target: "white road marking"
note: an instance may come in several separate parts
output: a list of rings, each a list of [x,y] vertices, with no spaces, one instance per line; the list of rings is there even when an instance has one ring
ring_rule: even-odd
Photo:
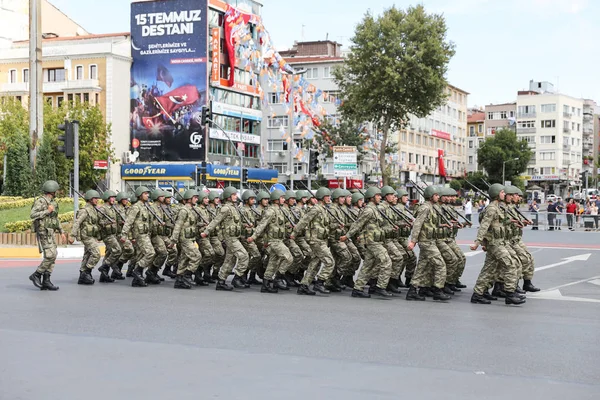
[[[600,303],[600,299],[578,298],[580,297],[563,296],[559,289],[555,289],[553,290],[547,290],[542,292],[531,294],[530,292],[527,296],[531,299],[538,299],[555,300],[566,301],[583,302]]]
[[[555,290],[558,289],[575,285],[582,283],[588,282],[593,280],[600,279],[600,275],[589,278],[577,281],[562,285],[547,289],[540,292],[538,293],[542,293]]]
[[[570,263],[576,261],[587,261],[591,255],[591,253],[586,253],[588,254],[583,254],[575,256],[565,258],[561,261],[557,263],[551,264],[544,266],[535,268],[535,272],[537,272],[548,269],[556,267]]]
[[[600,286],[600,279],[595,279],[588,282],[589,283]]]
[[[482,250],[478,251],[473,251],[464,253],[465,257],[470,257],[475,256],[479,254],[484,253],[484,251]]]

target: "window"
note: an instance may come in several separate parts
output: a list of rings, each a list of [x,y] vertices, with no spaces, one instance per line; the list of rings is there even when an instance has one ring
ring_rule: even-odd
[[[530,120],[528,121],[518,121],[518,128],[535,128],[535,120]]]
[[[223,79],[229,80],[229,74],[230,70],[229,66],[222,64],[220,64],[220,69],[219,76]]]
[[[487,119],[492,120],[494,119],[494,113],[492,112],[488,112],[487,115]]]
[[[518,109],[518,113],[520,117],[535,116],[536,113],[536,109],[535,105],[527,105],[525,106],[519,106]]]
[[[555,128],[556,126],[556,120],[542,120],[541,123],[541,128]]]
[[[73,102],[73,94],[68,94],[67,96],[67,100],[69,103]]]
[[[581,113],[582,109],[581,108],[577,108],[577,116],[581,116]]]
[[[90,65],[89,68],[89,78],[92,79],[98,79],[97,72],[97,65]]]
[[[402,141],[405,142],[407,141],[407,134],[408,133],[404,132],[402,134]]]
[[[24,83],[28,83],[29,81],[29,69],[23,69],[23,81]]]
[[[323,78],[330,78],[332,77],[331,73],[332,71],[332,67],[324,67],[323,70]]]
[[[83,66],[79,65],[77,66],[76,67],[76,75],[75,79],[77,80],[81,80],[84,79],[83,68]]]
[[[473,164],[474,162],[474,156],[469,156],[468,158],[468,162],[469,164]]]
[[[556,143],[556,136],[540,136],[540,143],[543,144],[549,144]]]
[[[420,135],[416,135],[416,143],[417,145],[421,145],[421,140],[422,136]]]
[[[500,111],[500,119],[507,119],[507,112],[505,111]]]
[[[479,124],[478,127],[478,133],[483,133],[483,124]]]
[[[430,138],[429,141],[429,146],[432,147],[433,147],[433,142],[434,144],[433,139],[434,138]]]
[[[52,96],[48,96],[47,98],[46,96],[46,103],[50,105],[51,106],[53,106],[53,98]]]
[[[64,96],[58,96],[57,99],[57,107],[61,107],[64,101]]]
[[[475,128],[474,126],[470,126],[469,128],[469,132],[470,136],[474,136],[475,134]]]
[[[287,151],[288,147],[288,143],[286,141],[282,140],[269,140],[267,146],[267,150],[268,152]]]
[[[541,152],[539,154],[541,162],[542,161],[555,160],[555,152]]]
[[[577,123],[577,131],[580,131],[581,125],[580,123]]]
[[[469,140],[469,142],[468,147],[472,149],[473,147],[474,149],[474,142],[473,140]]]
[[[89,103],[89,93],[84,93],[83,96],[83,102],[88,103]]]
[[[306,74],[306,79],[318,79],[319,75],[318,70],[319,69],[315,67],[313,68],[308,68]]]
[[[22,104],[22,96],[16,96],[16,101],[17,99],[18,103]]]
[[[432,166],[433,164],[433,157],[430,156],[429,159],[429,166]]]
[[[17,83],[17,71],[16,69],[13,69],[9,70],[9,83]]]
[[[48,69],[44,70],[43,74],[44,76],[44,82],[62,82],[66,80],[66,73],[64,68],[57,68],[53,69]]]
[[[413,163],[413,153],[409,153],[409,163]]]
[[[569,121],[563,121],[563,127],[565,130],[569,130]]]
[[[99,95],[97,92],[95,95],[95,104],[98,105],[99,103]]]
[[[284,98],[285,97],[281,94],[283,93],[274,92],[270,92],[272,93],[269,93],[269,103],[272,104],[280,104],[283,102]]]
[[[410,133],[409,136],[409,143],[414,143],[414,133]]]
[[[556,112],[556,104],[542,104],[541,107],[541,112],[544,113],[549,113]]]
[[[419,154],[415,154],[415,163],[418,164],[420,163],[420,156]]]
[[[269,117],[267,127],[270,129],[278,128],[282,126],[285,128],[289,127],[288,126],[288,116],[278,116],[274,117]]]
[[[323,94],[323,102],[326,103],[335,103],[340,94],[340,92],[338,91],[324,91]]]

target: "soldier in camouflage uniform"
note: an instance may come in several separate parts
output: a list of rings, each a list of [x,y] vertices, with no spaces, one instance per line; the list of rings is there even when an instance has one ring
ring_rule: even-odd
[[[197,241],[198,247],[202,256],[201,264],[200,264],[203,271],[203,281],[207,283],[207,284],[216,282],[211,274],[211,270],[215,257],[215,251],[210,238],[203,238],[198,234]],[[207,208],[209,204],[209,200],[208,193],[204,191],[199,191],[199,200],[196,207],[193,207],[192,210],[197,213],[197,224],[198,232],[203,232],[210,222],[212,217]]]
[[[222,243],[222,234],[218,226],[217,229],[213,231],[209,237],[209,240],[213,248],[214,254],[212,258],[212,280],[219,281],[219,272],[225,260],[225,250]],[[215,191],[210,191],[208,196],[209,202],[205,209],[210,213],[211,221],[217,216],[219,209],[218,207],[221,201],[219,197],[219,193]]]
[[[87,203],[85,207],[77,213],[77,217],[73,225],[71,235],[72,237],[82,241],[84,245],[84,253],[80,269],[80,276],[77,284],[89,285],[93,285],[95,281],[92,276],[91,272],[101,258],[98,243],[100,239],[100,229],[99,225],[101,217],[97,210],[97,204],[101,194],[94,190],[90,190],[85,193],[84,197]]]
[[[144,269],[151,267],[155,255],[155,251],[150,238],[151,224],[151,218],[154,218],[148,210],[148,203],[150,190],[146,187],[142,186],[136,189],[135,193],[137,200],[128,213],[126,222],[121,233],[121,242],[125,243],[131,231],[133,239],[132,239],[138,255],[136,266],[133,273],[132,287],[143,287],[148,286],[143,277]]]
[[[351,195],[352,208],[349,210],[351,214],[356,222],[362,213],[364,206],[364,196],[361,192],[357,192]],[[364,245],[364,242],[359,234],[359,236],[356,236],[353,242],[356,247],[361,259],[361,261],[365,259],[366,255],[366,249]],[[352,279],[352,285],[349,285],[351,281],[347,280],[344,284],[348,283],[347,287],[348,286],[354,288],[354,282]]]
[[[477,304],[490,304],[490,301],[483,296],[495,278],[495,268],[501,268],[505,284],[504,288],[506,294],[505,303],[517,305],[525,303],[525,299],[515,293],[518,279],[516,265],[506,247],[505,239],[506,227],[510,222],[505,212],[498,203],[504,200],[505,196],[504,186],[500,184],[493,184],[488,191],[491,201],[486,208],[479,227],[476,240],[470,249],[474,251],[482,244],[486,250],[486,260],[477,280],[471,302]]]
[[[121,246],[121,256],[113,270],[110,277],[116,280],[124,280],[125,278],[122,272],[122,268],[125,263],[129,262],[128,268],[134,265],[135,249],[129,237],[125,242],[118,241]],[[117,236],[121,237],[122,228],[124,226],[127,214],[130,208],[129,201],[130,194],[125,192],[119,192],[116,198],[117,203],[113,206],[117,215]]]
[[[270,193],[262,189],[257,195],[258,206],[256,208],[259,214],[255,220],[256,226],[259,224],[262,217],[269,206],[270,198]],[[265,248],[264,237],[262,237],[255,241],[258,249],[261,253],[261,262],[258,268],[257,276],[262,279],[266,270],[268,263],[268,255]]]
[[[442,197],[442,201],[441,208],[451,221],[453,225],[447,245],[455,255],[457,261],[454,268],[451,272],[447,270],[446,287],[453,292],[460,292],[463,286],[458,279],[462,276],[466,263],[466,257],[456,242],[458,230],[464,227],[460,222],[460,219],[457,212],[454,208],[453,204],[455,204],[457,194],[455,190],[451,188],[444,188],[444,194]]]
[[[164,235],[163,239],[167,245],[167,239],[171,236],[180,207],[175,207],[172,203],[172,195],[169,191],[164,191],[164,203],[160,205],[163,211],[165,218]],[[178,258],[178,248],[175,244],[171,246],[167,246],[167,258],[165,262],[165,266],[161,275],[175,279],[177,275],[176,274],[176,266]]]
[[[118,226],[117,213],[113,207],[116,201],[117,193],[111,190],[106,190],[102,196],[104,203],[98,210],[100,214],[100,220],[101,236],[105,246],[105,256],[102,265],[97,269],[101,273],[99,282],[111,283],[116,280],[109,275],[110,270],[115,268],[121,256],[122,252],[121,246],[117,238]]]
[[[338,188],[333,191],[332,196],[332,204],[326,205],[331,213],[329,235],[328,243],[335,262],[334,272],[326,283],[325,287],[332,292],[339,292],[345,288],[339,279],[343,276],[353,276],[354,272],[352,266],[352,256],[345,241],[339,240],[347,233],[347,227],[350,223],[345,212],[345,206],[346,190]]]
[[[228,276],[232,273],[237,261],[237,265],[232,284],[234,288],[241,288],[250,287],[245,283],[244,277],[248,268],[249,258],[248,253],[241,243],[240,238],[242,231],[242,217],[240,212],[235,204],[237,201],[237,190],[233,187],[227,187],[223,192],[224,203],[216,216],[205,229],[202,235],[204,239],[219,228],[224,239],[226,247],[225,254],[225,259],[219,271],[219,282],[217,283],[216,290],[224,290],[229,291],[234,289],[226,283]]]
[[[294,227],[300,219],[300,215],[296,213],[295,207],[296,205],[296,192],[289,190],[285,192],[285,203],[280,207],[282,212],[286,215],[286,234],[283,242],[289,250],[293,259],[292,263],[285,274],[284,278],[288,287],[298,287],[299,283],[295,279],[302,270],[302,265],[304,261],[304,256],[303,252],[296,241],[289,239]]]
[[[405,259],[398,277],[398,283],[399,287],[408,287],[416,269],[417,262],[417,258],[412,250],[408,250],[408,246],[412,225],[401,227],[397,241],[400,246],[405,250]],[[395,208],[401,213],[414,222],[414,218],[410,211],[406,206],[408,199],[408,192],[403,189],[399,189],[396,191],[398,200]],[[403,284],[401,277],[403,271],[404,272],[405,278],[405,283]]]
[[[197,224],[198,214],[193,209],[198,201],[199,193],[195,190],[189,189],[183,194],[182,198],[185,205],[179,209],[174,228],[169,240],[169,246],[177,245],[180,250],[180,256],[177,264],[178,268],[174,288],[179,289],[192,289],[191,275],[197,271],[200,265],[201,259],[201,254],[196,245],[197,231]]]
[[[514,214],[520,223],[514,225],[518,229],[514,243],[513,249],[517,252],[522,264],[522,277],[524,281],[523,290],[527,292],[537,292],[541,290],[533,285],[532,281],[534,270],[534,258],[523,241],[523,227],[533,223],[515,210],[517,210],[522,199],[523,193],[518,187],[512,186],[509,188],[513,198],[512,205],[508,206],[510,209],[514,210]]]
[[[261,293],[277,293],[278,289],[285,290],[289,290],[283,278],[294,260],[288,248],[283,242],[286,235],[288,221],[281,207],[285,200],[285,193],[280,190],[274,190],[270,196],[271,204],[263,214],[260,221],[253,234],[247,241],[252,242],[265,235],[265,242],[266,250],[269,256],[269,261],[263,279],[263,284],[261,289]]]
[[[440,187],[434,186],[428,186],[424,191],[424,197],[426,201],[417,209],[410,239],[409,238],[408,250],[413,250],[417,243],[419,246],[420,252],[417,266],[406,297],[407,300],[414,300],[425,301],[425,294],[431,293],[433,299],[442,301],[449,300],[450,296],[442,292],[445,285],[446,275],[446,266],[441,254],[436,244],[437,233],[440,226],[440,218],[438,212],[436,212],[434,206],[439,200]],[[417,288],[421,289],[417,293]]]
[[[392,209],[395,205],[397,201],[396,190],[390,186],[385,186],[381,188],[381,194],[384,200],[379,207],[382,212],[389,218],[384,220],[384,229],[387,233],[385,238],[384,245],[392,262],[392,266],[391,273],[387,290],[395,294],[401,293],[398,278],[403,270],[405,252],[403,247],[400,246],[398,242],[400,227],[405,225],[405,221],[399,216],[397,212]]]
[[[46,181],[42,187],[44,195],[36,200],[33,205],[30,213],[30,217],[33,221],[34,232],[36,232],[39,245],[43,252],[43,260],[36,270],[29,278],[35,286],[43,290],[49,290],[54,291],[60,288],[51,282],[51,276],[57,255],[57,246],[55,242],[54,234],[56,231],[60,233],[62,241],[66,242],[67,238],[58,219],[58,205],[55,200],[56,192],[60,189],[59,184],[55,181]]]
[[[301,281],[308,266],[312,258],[312,251],[309,244],[304,236],[300,236],[295,238],[295,242],[301,250],[303,254],[304,258],[301,266],[301,270],[297,272],[296,279],[298,282]],[[298,222],[305,215],[308,210],[308,205],[309,200],[312,196],[312,194],[306,190],[297,190],[296,193],[296,204],[294,208],[295,213],[298,217]]]
[[[311,290],[309,286],[317,275],[317,282],[313,285],[313,289],[323,294],[331,293],[325,288],[324,284],[330,277],[333,272],[334,266],[334,261],[333,256],[327,244],[330,235],[329,231],[331,224],[330,219],[331,217],[326,208],[326,204],[330,202],[331,198],[331,191],[326,188],[319,188],[316,193],[315,197],[310,199],[312,205],[298,223],[294,229],[290,237],[292,240],[305,234],[306,239],[311,248],[313,257],[301,282],[301,285],[296,292],[301,295],[314,295],[315,291]],[[324,265],[319,273],[319,264]]]
[[[149,210],[152,210],[158,217],[157,219],[151,212],[151,224],[150,239],[155,251],[155,255],[151,266],[147,269],[145,281],[150,284],[160,284],[164,279],[159,276],[159,272],[167,258],[168,253],[164,239],[165,216],[161,205],[164,201],[164,192],[160,189],[151,190],[150,198],[153,202],[148,204]]]
[[[362,258],[357,246],[353,241],[347,241],[347,246],[352,258],[349,268],[348,274],[343,276],[342,284],[349,288],[353,288],[355,283],[353,278],[356,273],[360,267],[361,261],[362,263]],[[351,212],[353,204],[352,201],[353,196],[350,192],[346,190],[346,198],[345,205],[346,207],[345,211],[347,219],[347,229],[350,229],[353,223],[356,221],[357,217]]]
[[[252,190],[245,190],[242,196],[243,205],[240,210],[244,217],[244,220],[251,223],[244,223],[244,231],[241,240],[242,244],[248,253],[249,257],[249,275],[248,284],[258,284],[259,282],[256,278],[256,274],[262,262],[262,257],[255,242],[248,242],[248,238],[252,236],[257,225],[257,217],[261,215],[254,208],[256,201],[256,193]]]
[[[449,195],[448,188],[440,187],[440,201],[436,204],[432,205],[438,214],[444,216],[445,219],[453,224],[449,226],[441,226],[437,228],[436,239],[436,244],[446,265],[446,281],[442,291],[448,295],[455,295],[449,283],[457,273],[458,267],[460,261],[457,255],[451,247],[451,245],[454,241],[453,231],[455,228],[457,223],[456,218],[449,218],[448,209],[444,210],[444,204],[449,203]]]

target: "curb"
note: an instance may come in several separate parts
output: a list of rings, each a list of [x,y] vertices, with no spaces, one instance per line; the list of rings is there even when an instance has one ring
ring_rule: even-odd
[[[41,259],[42,257],[37,247],[15,247],[11,248],[0,248],[0,259],[7,258],[26,258]],[[81,246],[63,247],[57,247],[57,259],[79,259],[83,258],[84,248]],[[105,246],[99,246],[100,252],[103,257],[105,254]]]

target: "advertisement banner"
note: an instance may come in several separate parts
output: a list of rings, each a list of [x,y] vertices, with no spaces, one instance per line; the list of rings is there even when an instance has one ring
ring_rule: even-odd
[[[138,151],[140,161],[203,161],[205,152],[205,129],[201,122],[201,107],[207,104],[208,88],[208,73],[207,68],[208,46],[207,3],[194,0],[166,0],[149,2],[136,2],[131,4],[131,38],[133,63],[131,69],[130,98],[131,151]]]
[[[220,57],[220,28],[211,28],[211,41],[212,59],[211,82],[215,85],[220,85],[220,64],[221,66]]]

